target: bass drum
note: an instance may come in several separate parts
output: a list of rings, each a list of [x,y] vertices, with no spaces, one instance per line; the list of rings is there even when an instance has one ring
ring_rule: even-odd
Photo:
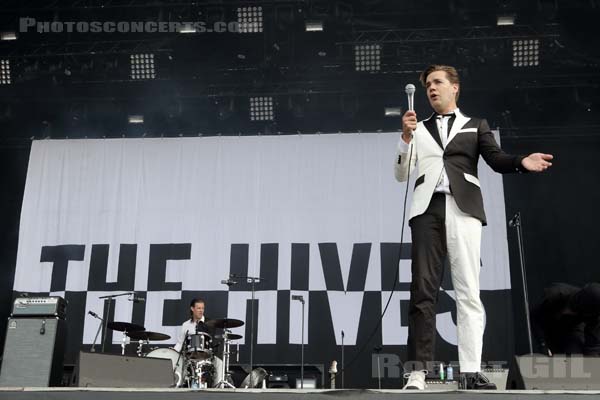
[[[146,357],[156,358],[163,359],[169,359],[172,361],[173,371],[173,375],[174,383],[176,387],[181,387],[185,377],[184,374],[184,357],[177,352],[173,349],[169,348],[158,348],[153,350],[146,354]]]

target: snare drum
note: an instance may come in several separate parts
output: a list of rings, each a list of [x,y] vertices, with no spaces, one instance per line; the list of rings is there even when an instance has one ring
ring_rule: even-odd
[[[178,387],[182,385],[184,378],[184,357],[179,355],[179,353],[173,349],[169,348],[158,348],[149,352],[146,356],[147,357],[157,358],[162,359],[168,359],[172,360],[174,384]]]
[[[204,332],[199,332],[199,333],[190,335],[188,336],[187,345],[187,357],[193,360],[203,360],[208,359],[212,357],[212,350],[210,349],[210,345],[212,338],[210,335]]]

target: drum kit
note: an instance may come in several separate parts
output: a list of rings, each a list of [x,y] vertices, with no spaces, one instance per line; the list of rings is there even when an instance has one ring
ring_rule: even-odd
[[[138,344],[136,352],[138,357],[145,357],[165,359],[171,360],[173,368],[174,387],[203,388],[211,387],[218,388],[234,388],[229,370],[230,355],[235,354],[239,355],[239,346],[235,352],[230,348],[233,341],[241,339],[241,335],[231,333],[231,329],[245,325],[243,321],[235,319],[224,318],[205,321],[203,325],[214,330],[219,329],[223,330],[223,334],[215,338],[209,333],[197,330],[189,333],[185,339],[180,351],[170,348],[149,348],[150,341],[162,341],[170,339],[170,336],[162,333],[146,331],[144,327],[136,324],[125,322],[108,322],[107,327],[113,330],[122,332],[121,349],[121,354],[125,355],[126,344],[136,341]],[[223,357],[222,361],[216,354],[216,349],[223,344]]]

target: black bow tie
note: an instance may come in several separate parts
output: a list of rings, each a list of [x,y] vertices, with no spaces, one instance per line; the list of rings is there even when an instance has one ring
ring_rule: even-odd
[[[441,114],[437,114],[436,112],[436,118],[449,117],[455,117],[455,113]]]

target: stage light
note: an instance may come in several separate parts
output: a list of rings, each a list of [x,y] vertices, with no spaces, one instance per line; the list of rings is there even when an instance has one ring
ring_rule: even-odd
[[[274,116],[273,109],[273,97],[250,97],[250,121],[272,121]]]
[[[129,115],[128,118],[128,122],[131,124],[142,124],[144,121],[144,116],[142,115]]]
[[[526,67],[539,66],[540,60],[539,55],[540,43],[539,39],[520,39],[512,41],[513,61],[513,67],[519,68],[520,67]]]
[[[381,44],[367,44],[365,45],[355,45],[355,67],[356,71],[362,71],[375,72],[380,70],[381,52]]]
[[[154,60],[154,54],[132,54],[130,57],[131,74],[130,75],[132,80],[155,79],[156,75]]]
[[[402,108],[400,107],[385,107],[384,112],[386,117],[398,117],[402,116]]]
[[[263,32],[263,14],[261,6],[253,6],[249,7],[237,7],[237,15],[239,26],[239,33],[254,33]]]
[[[0,34],[0,40],[5,41],[12,40],[16,40],[17,38],[17,36],[15,32],[3,32],[1,33]]]
[[[321,21],[306,21],[305,24],[305,30],[308,32],[314,32],[323,31],[323,22]]]
[[[197,32],[195,28],[195,27],[190,24],[184,24],[178,28],[178,32],[184,34],[195,33]]]
[[[2,59],[1,61],[0,59],[0,84],[5,85],[10,84],[12,83],[11,76],[10,61],[6,59]]]
[[[515,21],[515,16],[513,15],[499,15],[497,18],[497,26],[505,26],[514,25]]]

